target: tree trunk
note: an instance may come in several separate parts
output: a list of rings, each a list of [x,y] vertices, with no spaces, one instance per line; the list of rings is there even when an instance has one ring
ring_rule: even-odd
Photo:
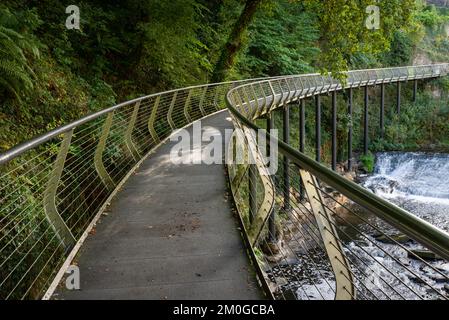
[[[232,32],[226,44],[223,49],[220,57],[215,67],[212,77],[212,82],[221,82],[225,80],[228,72],[234,65],[237,55],[243,46],[243,36],[251,22],[259,6],[264,0],[247,0],[244,8],[239,18],[235,24]]]

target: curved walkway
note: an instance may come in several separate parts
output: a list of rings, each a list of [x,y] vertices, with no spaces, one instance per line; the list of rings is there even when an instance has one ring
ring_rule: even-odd
[[[237,221],[226,198],[227,190],[224,165],[174,165],[169,158],[170,151],[175,142],[168,140],[151,155],[130,178],[111,204],[107,215],[103,216],[82,247],[76,261],[80,268],[81,290],[68,291],[61,285],[52,298],[57,299],[258,299],[263,298],[245,250]],[[208,126],[220,131],[223,137],[225,129],[233,127],[227,110],[202,120],[202,127]],[[192,125],[186,129],[192,133]]]

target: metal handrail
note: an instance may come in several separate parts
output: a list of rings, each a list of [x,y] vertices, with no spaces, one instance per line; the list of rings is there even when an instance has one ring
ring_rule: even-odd
[[[148,95],[110,107],[48,132],[0,154],[0,201],[3,205],[0,209],[0,298],[39,298],[59,279],[61,267],[72,259],[88,232],[112,198],[135,167],[177,127],[182,127],[229,105],[236,128],[244,129],[244,137],[247,148],[257,160],[257,165],[249,167],[253,174],[258,173],[264,189],[263,203],[259,204],[258,217],[252,228],[246,229],[253,247],[263,235],[262,229],[271,211],[277,206],[276,184],[268,177],[257,145],[246,129],[258,129],[250,120],[258,118],[285,104],[305,97],[344,89],[342,85],[328,75],[310,74],[306,75],[264,78],[195,86]],[[447,236],[430,225],[348,181],[298,152],[277,139],[281,153],[292,162],[392,224],[413,238],[422,242],[443,257],[447,257]],[[438,77],[448,73],[449,68],[447,64],[426,66],[382,69],[376,70],[376,80],[366,77],[372,70],[348,72],[349,77],[361,79],[348,82],[347,87],[357,87],[373,81],[389,82]],[[234,179],[233,192],[241,187],[239,179]],[[353,290],[345,291],[340,296],[353,297]],[[346,278],[353,278],[352,274],[346,273]],[[333,228],[330,221],[326,228]],[[340,245],[336,251],[343,251]]]
[[[266,132],[267,140],[271,139],[278,145],[280,153],[287,156],[289,159],[302,168],[310,172],[324,182],[349,198],[361,204],[378,216],[392,224],[411,238],[415,239],[447,260],[449,260],[449,234],[418,217],[369,191],[357,184],[343,177],[339,174],[295,149]],[[233,106],[228,105],[229,110],[246,126],[254,130],[261,129],[242,115]]]
[[[268,183],[261,183],[265,196],[260,206],[270,206],[269,212],[277,212],[286,219],[278,228],[288,228],[298,216],[306,216],[313,213],[311,219],[320,224],[319,219],[327,223],[327,227],[316,227],[315,232],[321,233],[322,242],[330,234],[338,240],[338,234],[346,234],[328,213],[322,218],[321,213],[334,210],[328,207],[324,198],[339,203],[336,199],[321,188],[320,184],[328,186],[359,207],[363,208],[405,235],[421,244],[439,257],[449,261],[449,234],[405,210],[383,199],[295,149],[265,131],[266,141],[273,141],[278,146],[279,158],[288,159],[290,163],[284,164],[283,175],[291,176],[286,180],[281,176]],[[363,87],[380,84],[441,77],[449,74],[449,64],[351,71],[346,74],[346,83],[335,81],[328,75],[317,74],[287,77],[273,80],[263,80],[250,85],[266,87],[269,94],[262,90],[262,94],[251,100],[241,98],[241,93],[248,91],[249,85],[242,85],[229,90],[226,101],[232,116],[235,127],[245,134],[244,143],[255,145],[246,149],[260,153],[261,145],[246,132],[263,129],[253,122],[262,116],[269,115],[272,111],[290,103],[314,96],[351,88]],[[336,281],[335,299],[357,299],[356,292],[364,292],[365,297],[377,297],[360,279],[355,280],[363,270],[351,259],[350,268],[345,255],[352,250],[345,245],[334,244],[330,249],[326,239],[323,245],[316,243],[323,250],[334,250],[340,257],[329,256]],[[238,164],[230,163],[228,169],[231,182],[238,179],[237,183],[230,183],[240,217],[251,215],[253,220],[258,218],[255,189],[251,191],[245,183]],[[273,266],[272,260],[280,254],[271,252],[273,246],[282,252],[282,248],[271,239],[276,238],[270,226],[262,225],[265,230],[252,230],[251,222],[247,222],[244,230],[269,235],[253,239],[251,244],[254,251],[270,251],[268,260],[262,255],[261,267],[270,270]],[[404,292],[399,292],[386,280],[381,278],[394,294],[402,298],[407,290],[412,297],[423,298],[413,287],[406,284],[387,267],[380,265],[398,281]],[[389,239],[425,265],[449,281],[449,275],[441,274],[438,269],[427,263],[414,252],[403,246],[380,229],[374,226],[374,230],[381,233],[383,237]],[[403,264],[395,257],[387,252],[405,272],[411,274],[423,283],[440,298],[448,298],[425,279]],[[263,165],[259,162],[257,166],[246,165],[243,169],[251,181],[256,181],[254,169],[260,177],[265,174],[259,168]],[[291,186],[289,181],[299,177],[307,192],[305,196],[301,190]],[[289,81],[309,84],[293,91],[289,85],[285,89],[282,84]],[[362,230],[356,228],[356,232],[375,246],[379,246]],[[253,199],[247,206],[243,198],[248,192]],[[380,263],[362,247],[358,248],[372,258],[374,263]],[[298,168],[296,173],[289,172],[292,163]],[[283,287],[277,287],[277,293],[283,295]],[[308,283],[314,283],[316,291],[320,291],[313,280],[309,278]],[[350,208],[345,207],[352,214],[358,217],[357,213]],[[298,192],[303,200],[297,200],[294,192]],[[274,264],[275,270],[282,270],[283,266]],[[258,160],[263,156],[253,154],[252,158]],[[348,279],[354,288],[349,289],[347,283]],[[391,297],[380,289],[386,299]],[[259,101],[265,101],[261,111]],[[269,282],[273,282],[273,274],[269,275]],[[366,286],[362,291],[354,286]],[[339,262],[335,266],[335,257]],[[267,200],[266,194],[272,195]],[[264,214],[265,222],[269,219]],[[311,224],[309,220],[304,227]],[[306,181],[313,186],[305,185]],[[295,281],[301,283],[301,278]],[[286,248],[287,252],[293,248]]]
[[[263,80],[259,78],[187,87],[144,96],[104,109],[62,126],[16,146],[0,155],[0,256],[0,299],[11,299],[48,298],[89,232],[132,171],[162,142],[175,130],[226,107],[224,100],[226,92],[236,85]]]
[[[163,95],[169,95],[169,94],[181,91],[189,91],[194,89],[226,85],[234,85],[247,82],[254,82],[268,79],[266,78],[256,78],[252,79],[240,80],[192,86],[178,89],[174,89],[162,92],[152,94],[136,98],[96,112],[87,115],[68,124],[56,128],[38,136],[19,144],[0,154],[0,165],[6,164],[13,159],[38,146],[56,137],[73,129],[114,111],[133,104],[155,97]],[[273,77],[269,79],[275,79],[279,77]]]

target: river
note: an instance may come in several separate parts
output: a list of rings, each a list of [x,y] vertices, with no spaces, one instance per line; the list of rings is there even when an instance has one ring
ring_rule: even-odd
[[[374,174],[366,179],[363,183],[364,186],[383,198],[387,199],[392,202],[444,230],[449,232],[449,154],[412,153],[394,152],[377,153],[375,170]]]
[[[352,213],[364,219],[351,219],[352,214],[348,216],[348,222],[337,221],[344,251],[352,267],[357,299],[449,299],[449,263],[436,257],[420,260],[409,253],[415,250],[426,252],[424,248],[368,212],[354,209]],[[388,152],[376,154],[375,172],[362,178],[360,183],[369,190],[417,216],[442,229],[449,232],[449,154]],[[326,255],[315,247],[310,250],[295,250],[296,261],[286,263],[272,267],[268,274],[271,280],[279,283],[278,278],[284,278],[286,283],[278,287],[279,298],[290,294],[300,299],[325,300],[334,299],[336,288],[335,278],[326,262]],[[294,247],[293,241],[286,241],[290,247]],[[364,232],[353,232],[355,227]],[[393,240],[399,242],[392,242],[390,237],[398,237]],[[296,234],[299,239],[302,234]]]

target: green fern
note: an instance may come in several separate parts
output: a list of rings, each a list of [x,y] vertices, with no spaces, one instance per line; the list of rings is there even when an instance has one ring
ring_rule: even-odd
[[[34,74],[29,64],[29,59],[27,56],[39,57],[39,52],[36,46],[24,36],[10,28],[0,24],[0,88],[4,91],[8,92],[18,99],[25,93],[33,89],[33,82]],[[0,15],[4,16],[10,12],[4,10]]]

